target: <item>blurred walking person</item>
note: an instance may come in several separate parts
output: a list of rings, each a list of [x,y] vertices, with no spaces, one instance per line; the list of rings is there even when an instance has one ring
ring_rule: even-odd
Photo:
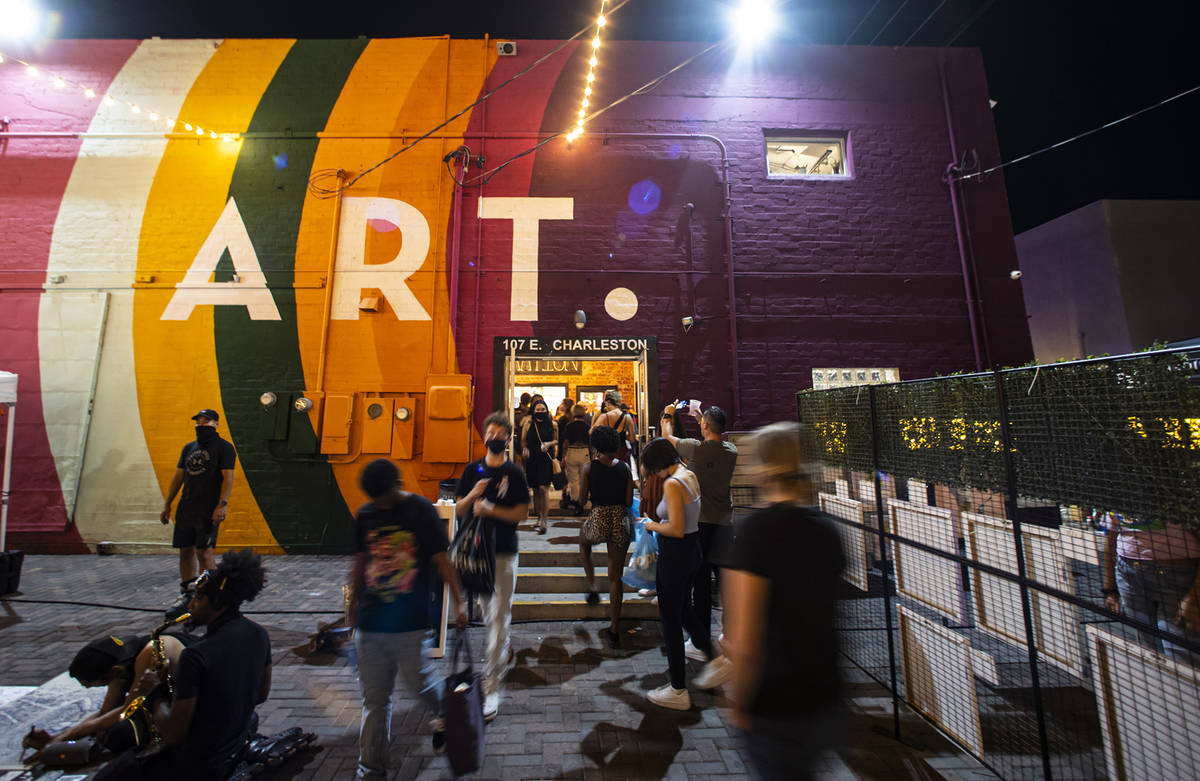
[[[815,509],[800,425],[786,422],[769,425],[753,433],[750,450],[754,453],[753,477],[768,505],[739,523],[729,568],[724,572],[723,603],[726,607],[724,652],[733,664],[732,706],[726,717],[739,731],[754,779],[811,779],[813,762],[836,741],[841,722],[837,638],[834,625],[835,599],[845,561],[836,529]]]

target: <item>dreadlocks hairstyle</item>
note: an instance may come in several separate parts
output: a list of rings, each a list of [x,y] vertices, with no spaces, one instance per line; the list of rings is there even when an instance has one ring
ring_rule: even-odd
[[[236,552],[230,551],[224,554],[216,568],[206,573],[196,587],[217,605],[236,607],[244,602],[253,601],[265,585],[266,580],[261,557],[254,554],[249,547]]]

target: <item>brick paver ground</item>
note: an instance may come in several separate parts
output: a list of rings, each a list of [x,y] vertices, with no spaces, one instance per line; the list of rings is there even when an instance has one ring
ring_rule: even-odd
[[[622,650],[609,651],[597,634],[604,622],[533,622],[513,626],[515,665],[509,674],[501,713],[488,729],[486,762],[476,777],[486,779],[748,779],[737,741],[722,720],[717,696],[694,692],[689,712],[667,711],[648,704],[643,694],[666,681],[666,662],[656,621],[628,622]],[[147,632],[158,616],[100,606],[156,607],[170,603],[178,591],[175,558],[168,556],[37,556],[26,559],[21,593],[0,604],[0,686],[37,686],[61,673],[78,647],[102,633]],[[270,700],[259,708],[263,732],[299,725],[319,735],[319,749],[273,773],[272,778],[318,781],[353,777],[360,702],[355,674],[348,659],[304,660],[290,650],[306,642],[318,619],[336,617],[349,558],[332,556],[268,557],[268,585],[261,598],[245,607],[269,630],[273,646],[274,682]],[[962,754],[916,716],[905,715],[903,743],[891,738],[890,696],[852,668],[846,668],[851,721],[844,743],[826,755],[819,777],[827,779],[884,778],[995,778],[974,760]],[[423,706],[401,691],[395,704],[393,757],[394,779],[450,778],[446,759],[432,755]],[[478,658],[484,649],[483,629],[473,628],[470,637]],[[87,602],[95,606],[31,603],[21,599]],[[326,616],[288,614],[283,611],[330,611]],[[0,781],[18,777],[0,770]],[[53,781],[58,773],[40,776]]]

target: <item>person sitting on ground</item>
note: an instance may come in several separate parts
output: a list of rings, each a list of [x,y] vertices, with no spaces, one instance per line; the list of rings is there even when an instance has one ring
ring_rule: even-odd
[[[131,691],[133,685],[153,664],[153,654],[149,635],[135,636],[106,635],[90,642],[78,651],[68,669],[69,675],[86,688],[107,687],[105,697],[99,709],[76,724],[52,736],[44,730],[32,729],[23,742],[25,746],[39,750],[53,742],[67,741],[100,734],[120,721],[121,715],[134,697]],[[184,634],[162,634],[161,639],[167,663],[167,674],[174,674],[181,652],[198,638]]]
[[[131,748],[103,767],[95,777],[95,781],[137,781],[159,779],[174,781],[209,781],[226,778],[250,736],[255,706],[267,700],[271,685],[270,641],[264,628],[240,614],[240,604],[255,599],[266,581],[260,557],[248,549],[226,553],[215,569],[204,572],[196,582],[194,595],[188,607],[194,623],[207,627],[206,634],[181,652],[174,681],[174,701],[161,700],[154,708],[153,718],[164,748],[148,755]],[[146,695],[162,681],[150,670],[135,682],[132,695]]]
[[[620,575],[623,569],[632,535],[631,525],[628,514],[633,498],[633,481],[629,467],[615,458],[622,440],[612,427],[602,426],[591,431],[591,443],[598,457],[585,466],[581,479],[581,501],[591,500],[592,508],[580,531],[580,545],[587,582],[587,603],[592,606],[600,603],[599,595],[595,587],[594,568],[591,551],[593,544],[604,543],[607,549],[610,608],[610,626],[601,633],[611,648],[619,647],[619,624],[623,595],[623,585]]]
[[[846,560],[834,525],[812,506],[814,495],[800,425],[793,422],[771,424],[753,433],[750,443],[756,485],[769,505],[740,521],[731,559],[723,580],[723,602],[726,606],[724,652],[733,662],[732,708],[726,717],[739,731],[755,779],[811,779],[812,765],[837,737],[841,712],[835,597]]]

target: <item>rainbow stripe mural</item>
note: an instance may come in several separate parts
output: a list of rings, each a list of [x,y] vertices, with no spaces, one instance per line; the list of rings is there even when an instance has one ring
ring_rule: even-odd
[[[574,337],[657,340],[655,393],[693,393],[736,413],[744,425],[794,415],[791,398],[815,365],[899,366],[904,377],[956,370],[971,364],[953,220],[941,176],[947,148],[937,63],[945,59],[960,146],[978,146],[986,163],[996,155],[979,55],[966,50],[883,51],[817,47],[783,49],[748,70],[729,50],[716,52],[588,124],[587,136],[537,143],[574,125],[592,48],[585,42],[516,41],[516,56],[499,56],[493,40],[412,39],[60,41],[21,56],[42,67],[37,77],[10,59],[0,65],[0,115],[12,118],[0,139],[0,368],[21,374],[9,545],[34,550],[85,550],[104,541],[164,545],[170,537],[157,515],[196,410],[213,407],[239,455],[232,501],[219,543],[277,552],[346,551],[360,465],[382,455],[398,462],[409,487],[428,496],[479,452],[478,426],[496,403],[495,340]],[[855,157],[855,176],[831,185],[772,181],[763,165],[763,132],[773,127],[842,133]],[[992,338],[999,362],[1020,363],[1029,355],[1022,302],[1006,277],[1015,262],[1010,240],[978,247]],[[591,104],[600,106],[638,88],[704,48],[704,44],[617,42],[606,45]],[[972,190],[970,221],[994,231],[1008,225],[1003,182],[997,177]],[[413,141],[518,74],[519,78],[404,152]],[[151,113],[204,128],[204,135],[152,126]],[[899,289],[886,276],[914,271],[924,282]],[[587,311],[587,331],[573,328],[574,311]]]

